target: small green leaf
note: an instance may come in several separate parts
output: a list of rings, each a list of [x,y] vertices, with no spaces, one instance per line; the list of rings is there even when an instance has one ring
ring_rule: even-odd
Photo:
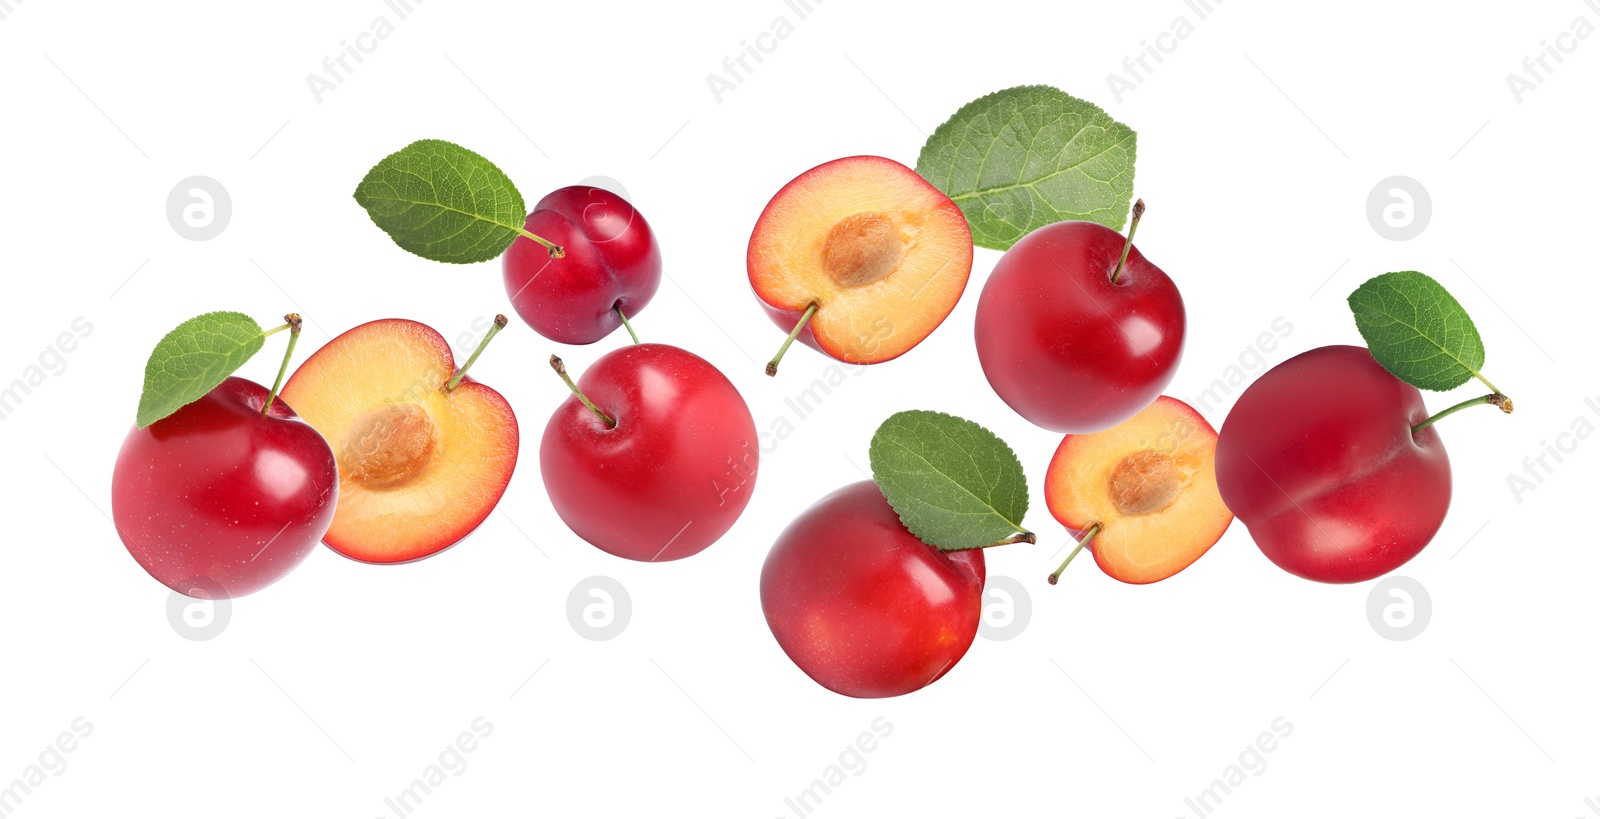
[[[263,347],[265,332],[251,317],[235,312],[212,312],[187,320],[165,336],[157,345],[147,361],[144,386],[137,415],[137,426],[144,428],[202,397],[219,385]]]
[[[1018,533],[1029,534],[1021,525],[1029,504],[1025,474],[1016,455],[1000,438],[974,422],[938,412],[911,410],[892,415],[874,432],[869,451],[874,479],[909,531],[925,542],[942,550],[961,550],[995,545]]]
[[[1384,273],[1365,282],[1347,298],[1358,328],[1375,360],[1397,377],[1421,389],[1440,391],[1454,389],[1475,376],[1493,389],[1480,373],[1486,356],[1479,332],[1462,306],[1437,281],[1418,271]]]
[[[404,250],[435,261],[464,264],[492,260],[504,252],[517,237],[527,215],[522,197],[508,177],[485,157],[459,146],[441,140],[420,140],[386,157],[367,173],[353,195],[374,221]]]
[[[986,95],[966,105],[937,129],[924,145],[917,163],[917,172],[961,207],[971,227],[975,245],[1004,250],[1036,228],[1063,220],[1090,220],[1121,231],[1132,199],[1137,134],[1096,106],[1049,86],[1021,86]]]

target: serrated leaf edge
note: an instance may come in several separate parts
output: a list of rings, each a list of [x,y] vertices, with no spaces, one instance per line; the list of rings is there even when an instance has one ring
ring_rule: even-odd
[[[1370,286],[1388,287],[1397,294],[1403,296],[1389,281],[1384,281],[1388,276],[1409,275],[1420,276],[1436,285],[1460,310],[1482,348],[1482,337],[1470,315],[1451,292],[1433,277],[1418,270],[1387,272],[1371,278],[1359,285],[1346,299],[1359,333],[1368,346],[1370,353],[1373,342],[1358,316],[1364,310],[1356,305],[1356,297]],[[1475,378],[1489,385],[1480,368],[1470,365],[1436,342],[1417,327],[1386,311],[1377,311],[1367,308],[1365,312],[1379,314],[1410,330],[1437,349],[1446,357],[1458,364],[1470,374],[1456,383],[1443,389],[1417,384],[1395,372],[1374,356],[1374,360],[1397,378],[1415,387],[1433,392],[1448,392]]]
[[[159,340],[147,358],[141,389],[140,401],[136,416],[136,427],[143,429],[175,413],[184,407],[197,401],[217,385],[213,385],[200,395],[173,408],[160,416],[146,420],[146,394],[155,365],[155,354],[168,339],[176,335],[185,325],[197,320],[214,316],[235,316],[249,321],[256,326],[258,333],[257,338],[265,337],[265,331],[253,317],[238,311],[209,311],[182,321]],[[250,342],[233,349],[241,349]],[[231,371],[223,380],[232,375]]]
[[[1022,513],[1024,520],[1031,504],[1031,500],[1028,494],[1026,472],[1017,454],[1004,439],[979,423],[963,417],[939,411],[914,409],[897,412],[884,419],[872,436],[873,441],[877,440],[879,430],[896,418],[907,415],[931,415],[972,425],[993,438],[1010,458],[1023,478]],[[942,551],[965,551],[969,549],[947,548],[932,542],[918,534],[897,507],[876,477],[877,466],[871,462],[872,448],[869,441],[869,465],[873,471],[873,480],[896,513],[903,526],[926,544]],[[1013,526],[1017,533],[1031,534],[1030,530],[1011,520],[983,499],[974,494],[962,485],[962,490],[981,502],[991,510],[996,517]]]
[[[1020,183],[998,188],[988,188],[955,195],[951,195],[921,172],[924,158],[933,144],[943,135],[949,140],[948,132],[962,116],[980,105],[991,104],[994,98],[1018,92],[1043,91],[1056,93],[1087,106],[1095,113],[1103,115],[1114,125],[1127,129],[1127,139],[1117,141],[1105,150],[1109,150],[1131,139],[1135,143],[1130,149],[1130,203],[1137,170],[1137,130],[1118,120],[1098,104],[1048,84],[1015,85],[986,94],[963,105],[936,128],[925,141],[919,153],[916,165],[919,175],[954,202],[998,191],[1033,187],[1054,175],[1078,168],[1083,162],[1053,172],[1046,176],[1028,183]],[[1126,226],[1127,210],[1125,206],[1116,217],[1116,224],[1100,223],[1120,232]],[[974,243],[978,246],[1004,251],[1012,246],[987,243],[974,234]],[[1102,155],[1103,151],[1083,161],[1089,161]],[[946,175],[954,177],[953,169]]]
[[[471,261],[453,259],[437,259],[419,254],[401,245],[390,230],[378,222],[372,211],[362,199],[361,192],[374,173],[388,161],[405,152],[427,143],[442,144],[478,157],[502,176],[510,187],[517,209],[526,216],[526,200],[508,174],[485,155],[464,146],[443,139],[426,138],[416,140],[384,157],[372,166],[362,178],[352,196],[374,224],[400,248],[427,260],[448,264],[476,264],[497,258],[504,253],[521,233],[523,225],[511,225],[454,208],[439,202],[420,202],[382,197],[369,197],[366,201],[398,202],[409,205],[428,205],[511,231],[513,238],[490,259]],[[449,157],[440,156],[447,161]]]

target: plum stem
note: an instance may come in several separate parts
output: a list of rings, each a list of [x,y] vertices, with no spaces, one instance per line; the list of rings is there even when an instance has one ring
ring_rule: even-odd
[[[632,339],[633,344],[639,344],[640,340],[628,320],[619,303],[613,308],[621,320],[622,324],[625,328]]]
[[[586,407],[606,424],[607,428],[615,428],[616,424],[615,420],[597,407],[578,387],[567,372],[563,362],[557,355],[553,355],[549,358],[551,366],[571,391]]]
[[[453,391],[459,384],[495,335],[507,325],[507,317],[503,314],[497,314],[491,327],[470,356],[454,374],[445,386],[446,392]]]
[[[776,355],[766,366],[766,375],[775,377],[780,361],[799,334],[807,325],[819,307],[818,302],[811,302],[795,326],[788,335]]]
[[[944,549],[939,549],[944,552],[978,550],[992,548],[998,546],[1020,543],[1027,543],[1032,544],[1037,542],[1037,537],[1033,532],[1023,531],[996,542],[979,546]]]
[[[1142,199],[1136,200],[1132,208],[1132,216],[1128,234],[1118,263],[1110,279],[1113,284],[1117,283],[1118,278],[1124,267],[1133,245],[1133,239],[1140,221],[1145,211],[1145,206]]]
[[[264,336],[270,336],[285,329],[289,330],[290,336],[286,351],[272,388],[261,412],[263,416],[267,415],[282,385],[302,327],[302,317],[296,313],[290,313],[285,316],[285,324],[265,333]]]
[[[1412,431],[1414,435],[1443,418],[1469,407],[1484,404],[1497,406],[1502,412],[1510,414],[1513,410],[1513,401],[1506,396],[1497,392],[1464,401],[1439,412],[1412,427]]]
[[[1048,582],[1052,585],[1056,585],[1061,575],[1077,555],[1086,545],[1101,529],[1101,523],[1095,523],[1085,532],[1072,551],[1054,573],[1048,577]]]
[[[555,259],[560,259],[565,257],[565,252],[563,247],[541,237],[520,227],[513,228],[518,234],[535,242],[545,247],[550,258]]]

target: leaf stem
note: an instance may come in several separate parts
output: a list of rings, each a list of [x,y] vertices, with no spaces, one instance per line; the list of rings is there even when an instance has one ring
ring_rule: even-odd
[[[1101,523],[1095,523],[1085,533],[1077,543],[1075,547],[1055,572],[1048,577],[1048,582],[1052,585],[1056,585],[1060,576],[1067,568],[1072,561],[1085,546],[1101,529]]]
[[[264,336],[270,336],[285,329],[289,329],[290,335],[285,354],[267,400],[264,404],[261,412],[263,416],[267,415],[282,385],[302,327],[302,317],[296,313],[290,313],[285,316],[286,324],[265,333]]]
[[[1117,283],[1118,278],[1124,267],[1133,245],[1133,239],[1140,221],[1145,211],[1145,206],[1142,199],[1136,200],[1132,208],[1131,223],[1119,261],[1110,279],[1113,284]]]
[[[563,247],[547,240],[520,227],[512,228],[520,235],[533,241],[541,245],[546,248],[549,256],[553,259],[560,259],[565,257],[565,252]]]
[[[1466,408],[1482,404],[1488,404],[1496,406],[1509,415],[1513,410],[1513,402],[1505,395],[1496,392],[1488,395],[1478,397],[1459,403],[1437,413],[1412,427],[1412,433],[1415,434],[1430,426],[1439,420]]]
[[[616,421],[601,410],[581,391],[567,372],[563,362],[557,355],[553,355],[549,358],[551,366],[571,391],[587,408],[604,422],[608,428],[616,428]]]
[[[622,324],[626,329],[634,344],[639,344],[640,340],[631,325],[626,315],[619,304],[614,305],[614,310],[621,320]]]
[[[978,550],[992,548],[998,546],[1020,543],[1026,543],[1033,544],[1037,542],[1037,537],[1033,532],[1022,531],[1009,537],[994,543],[979,546],[944,549],[939,550],[947,552]]]
[[[779,363],[792,343],[811,319],[819,307],[818,302],[811,302],[774,357],[766,366],[766,374],[771,377],[776,375]]]
[[[467,360],[453,375],[444,387],[446,392],[453,391],[459,384],[495,335],[506,326],[508,320],[504,314],[497,314],[491,327]]]

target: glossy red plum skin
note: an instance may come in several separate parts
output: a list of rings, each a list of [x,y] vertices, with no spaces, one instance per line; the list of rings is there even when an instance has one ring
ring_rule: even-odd
[[[982,550],[942,552],[916,538],[906,529],[873,481],[862,481],[842,488],[818,501],[793,521],[778,538],[763,566],[760,585],[762,607],[771,632],[790,659],[817,683],[836,693],[859,698],[895,697],[918,690],[941,678],[963,657],[975,637],[980,618],[986,567]]]
[[[1449,460],[1435,425],[1413,434],[1412,427],[1429,417],[1419,390],[1390,374],[1361,346],[1328,346],[1305,352],[1271,369],[1243,392],[1221,428],[1216,453],[1217,482],[1224,502],[1247,527],[1261,551],[1278,566],[1300,577],[1331,583],[1362,582],[1388,573],[1415,557],[1439,530],[1450,504],[1452,483]]]
[[[615,309],[620,308],[630,321],[649,304],[661,283],[662,263],[658,244],[649,223],[629,202],[611,191],[589,186],[572,186],[556,190],[539,201],[524,223],[525,230],[564,248],[564,258],[552,258],[545,246],[519,235],[502,258],[503,281],[515,311],[529,326],[549,340],[568,344],[590,344],[608,335],[623,324]]]
[[[1115,283],[1111,280],[1126,241],[1124,236],[1102,225],[1081,220],[1049,224],[1028,234],[1005,253],[985,283],[976,312],[975,337],[981,366],[991,386],[1003,401],[1029,421],[1050,431],[1087,434],[1114,426],[1150,404],[1171,380],[1179,365],[1186,331],[1186,315],[1180,293],[1168,276],[1133,247]]]
[[[575,396],[569,396],[556,410],[545,429],[540,448],[541,473],[552,504],[563,521],[584,540],[609,553],[637,561],[668,561],[695,555],[722,537],[740,516],[754,491],[759,465],[759,438],[747,405],[732,383],[709,362],[675,346],[649,343],[625,346],[600,358],[576,379],[580,390],[616,423],[611,429]]]
[[[330,447],[316,430],[298,418],[281,397],[262,415],[269,390],[244,378],[230,377],[205,396],[143,429],[135,428],[125,437],[113,474],[112,507],[116,529],[131,555],[154,578],[178,592],[199,598],[223,599],[248,595],[275,582],[301,563],[320,541],[333,519],[338,493],[337,467]]]

